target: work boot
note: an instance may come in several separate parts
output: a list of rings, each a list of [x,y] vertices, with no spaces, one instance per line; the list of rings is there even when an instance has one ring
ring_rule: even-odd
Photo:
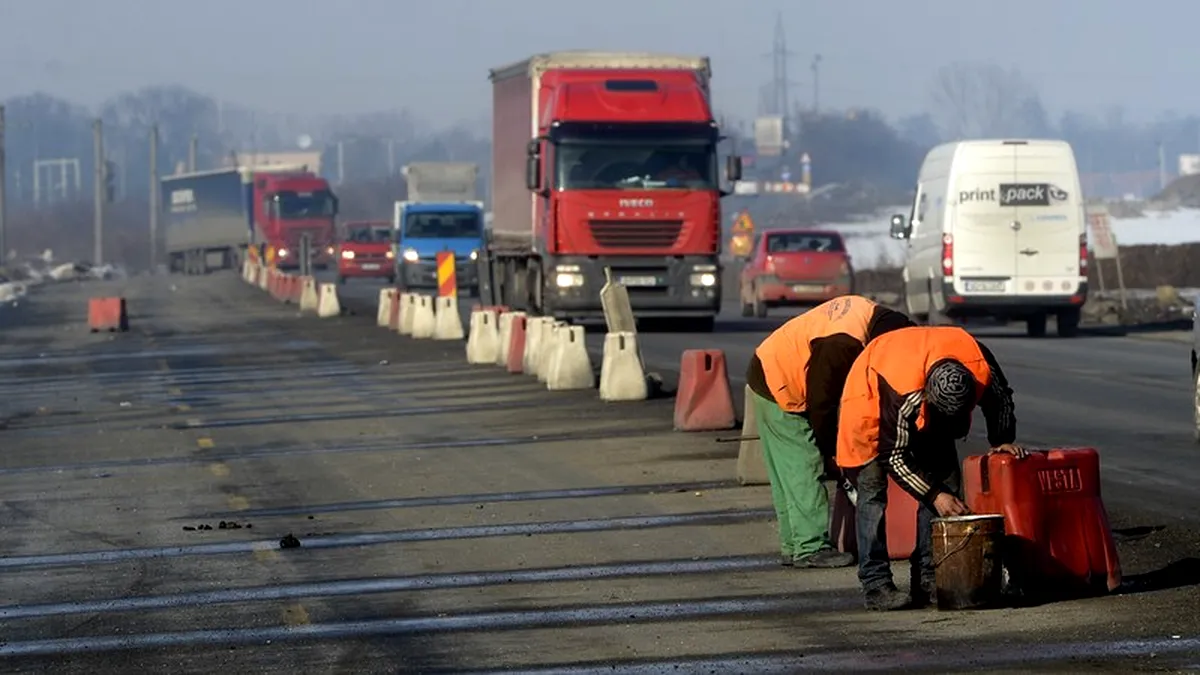
[[[913,581],[911,588],[912,603],[915,608],[920,608],[936,606],[937,599],[936,584],[932,581]]]
[[[894,584],[889,582],[885,586],[867,591],[865,595],[865,606],[868,611],[894,611],[908,608],[911,603],[911,598],[897,588]]]
[[[793,557],[789,554],[781,554],[780,561],[780,565],[784,567],[793,567]]]
[[[793,568],[815,568],[826,569],[847,567],[855,564],[855,558],[852,554],[837,551],[831,548],[825,548],[807,556],[793,558]]]

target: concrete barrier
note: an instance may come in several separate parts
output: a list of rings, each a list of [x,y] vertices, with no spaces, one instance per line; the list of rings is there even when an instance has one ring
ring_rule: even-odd
[[[553,319],[545,317],[527,317],[526,321],[524,350],[522,364],[524,373],[536,376],[538,362],[541,352],[542,324],[546,321],[553,321]]]
[[[469,332],[466,349],[467,361],[473,364],[495,364],[500,353],[500,339],[497,312],[491,309],[485,309],[478,311],[473,311],[470,316]]]
[[[260,273],[258,276],[257,282],[260,289],[266,291],[269,287],[269,280],[271,269],[263,267],[264,268],[260,268]]]
[[[558,346],[557,335],[560,329],[569,324],[550,319],[541,324],[542,332],[537,363],[536,375],[539,382],[546,383],[549,371],[550,363]]]
[[[436,319],[432,296],[421,294],[414,294],[415,304],[412,310],[412,337],[418,339],[432,339],[435,333],[436,325]]]
[[[300,301],[300,311],[317,312],[319,304],[319,296],[318,287],[314,277],[309,276],[303,277]]]
[[[499,316],[498,322],[499,340],[499,347],[497,357],[495,361],[496,365],[505,366],[508,364],[509,354],[512,348],[513,323],[517,316],[524,317],[525,312],[516,312],[504,311]]]
[[[546,380],[547,389],[552,391],[590,389],[595,386],[595,379],[589,355],[586,348],[584,327],[564,325],[559,327],[555,334],[556,343],[548,369]]]
[[[462,323],[456,296],[438,296],[436,300],[436,309],[434,339],[441,340],[462,340],[465,336],[464,328]]]
[[[408,293],[401,293],[399,297],[400,309],[398,333],[402,335],[412,336],[413,332],[413,321],[418,299],[416,294]]]
[[[377,314],[377,326],[387,328],[391,313],[392,302],[391,293],[392,289],[388,288],[384,288],[379,291]]]
[[[640,401],[648,398],[648,387],[635,333],[622,331],[606,334],[604,346],[600,382],[600,399],[606,401]]]
[[[254,264],[248,259],[243,262],[241,274],[243,282],[252,283],[254,272],[253,268]]]
[[[337,292],[337,287],[333,284],[320,284],[319,297],[317,312],[318,317],[323,318],[329,318],[340,316],[341,312],[341,308]]]
[[[748,385],[744,389],[744,407],[742,427],[740,437],[751,440],[740,440],[736,468],[736,479],[742,485],[762,485],[769,484],[761,442],[758,438],[758,423],[754,413],[753,398],[754,394]]]

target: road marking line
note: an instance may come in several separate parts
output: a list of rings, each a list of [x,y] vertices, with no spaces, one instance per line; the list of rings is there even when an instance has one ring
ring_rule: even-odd
[[[199,418],[189,418],[186,422],[187,427],[197,427],[201,426],[202,422]]]
[[[252,554],[255,559],[259,562],[264,563],[275,561],[279,558],[277,551],[270,549],[255,549]]]
[[[179,403],[174,406],[173,409],[174,412],[186,412],[191,410],[190,405],[183,403]]]
[[[202,449],[209,449],[213,448],[215,444],[212,438],[208,437],[199,437],[196,442],[197,446]]]
[[[177,396],[182,395],[182,389],[177,387],[173,387],[167,390],[170,395]]]
[[[307,625],[311,622],[309,616],[305,608],[300,603],[295,603],[284,607],[282,611],[283,619],[286,625],[291,626],[298,626]]]
[[[230,472],[229,466],[221,462],[217,462],[209,465],[209,469],[214,476],[221,478],[228,476]]]

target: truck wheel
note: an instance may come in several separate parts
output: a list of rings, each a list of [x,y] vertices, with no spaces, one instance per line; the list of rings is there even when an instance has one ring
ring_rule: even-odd
[[[395,286],[396,284],[396,279],[395,275],[390,275],[392,276],[387,277],[387,281],[388,285]]]
[[[1072,308],[1059,313],[1056,317],[1056,327],[1057,335],[1064,338],[1077,336],[1081,317],[1081,311],[1077,308]]]
[[[1027,335],[1030,337],[1044,337],[1047,329],[1047,315],[1044,313],[1037,313],[1027,318],[1026,323]]]

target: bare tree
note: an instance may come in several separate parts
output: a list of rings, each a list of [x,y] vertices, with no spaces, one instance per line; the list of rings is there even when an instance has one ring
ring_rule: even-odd
[[[956,63],[940,68],[931,91],[934,115],[939,121],[944,137],[955,139],[1006,136],[1040,132],[1037,121],[1030,119],[1031,114],[1042,108],[1035,88],[1015,69],[1005,69],[994,64]]]

